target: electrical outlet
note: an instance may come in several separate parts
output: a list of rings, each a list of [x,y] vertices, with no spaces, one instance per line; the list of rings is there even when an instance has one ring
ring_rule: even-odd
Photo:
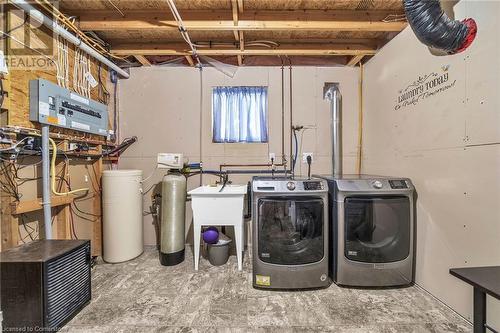
[[[77,150],[78,146],[78,144],[76,143],[70,142],[68,148],[71,151]]]
[[[276,157],[275,153],[269,153],[269,161],[274,160],[276,163]]]
[[[307,164],[307,157],[310,156],[311,156],[311,162],[315,161],[314,160],[313,153],[311,152],[305,152],[307,153],[303,153],[302,158],[302,162]]]

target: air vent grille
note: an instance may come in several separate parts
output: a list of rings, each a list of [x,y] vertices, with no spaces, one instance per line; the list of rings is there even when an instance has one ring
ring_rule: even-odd
[[[46,323],[49,328],[57,328],[71,316],[91,298],[90,275],[90,246],[87,244],[63,256],[52,261],[47,264],[46,289],[47,294],[46,301]]]

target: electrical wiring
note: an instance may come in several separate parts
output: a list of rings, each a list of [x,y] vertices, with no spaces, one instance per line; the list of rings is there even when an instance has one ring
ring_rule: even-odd
[[[88,36],[78,28],[74,22],[64,14],[57,8],[48,0],[36,0],[36,3],[39,5],[53,17],[58,20],[62,23],[64,27],[70,30],[81,40],[86,43],[90,46],[97,52],[104,56],[109,57],[129,62],[123,57],[117,56],[111,53],[103,46],[98,42],[92,38]]]
[[[17,144],[12,145],[11,147],[5,148],[0,149],[0,151],[9,151],[15,149],[22,143],[28,140],[29,139],[33,139],[33,137],[26,137],[24,138],[16,143]]]
[[[167,2],[174,17],[178,25],[178,28],[180,32],[181,36],[186,42],[189,46],[192,52],[192,56],[196,59],[199,67],[202,68],[202,65],[199,57],[198,56],[196,48],[193,43],[192,43],[185,27],[183,23],[183,21],[177,9],[173,0],[167,0]]]
[[[105,85],[102,81],[102,65],[100,62],[98,65],[98,74],[97,72],[98,80],[98,101],[102,103],[108,105],[109,103],[110,94]],[[113,131],[116,131],[115,127]],[[114,111],[115,115],[116,117],[116,111],[115,113]]]
[[[59,85],[65,88],[69,88],[69,46],[67,41],[60,36],[57,36],[57,60],[59,65],[57,69],[56,76],[58,85]],[[59,23],[57,19],[56,19],[55,23]]]
[[[100,192],[98,180],[97,180],[98,178],[94,171],[95,178],[95,182],[96,180],[97,185],[94,185],[94,180],[91,175],[88,169],[88,167],[89,166],[85,165],[85,168],[87,172],[92,187],[95,192]]]
[[[113,101],[113,132],[114,139],[118,138],[117,127],[117,118],[118,114],[117,99],[117,93],[118,77],[116,72],[114,71],[110,71],[110,80],[113,84],[114,85],[113,90],[114,90]]]
[[[12,161],[3,162],[0,170],[0,174],[5,176],[5,182],[0,180],[2,187],[5,191],[19,202],[22,196],[19,192],[19,186],[28,181],[35,181],[40,179],[43,177],[19,177],[19,170],[27,167],[36,165],[37,163],[20,166],[16,165],[17,160]],[[83,220],[91,222],[96,222],[101,216],[97,214],[90,213],[85,211],[78,206],[77,202],[73,202],[70,206],[70,212],[69,216],[71,237],[78,240],[78,236],[76,232],[74,215]],[[26,220],[27,218],[25,214],[20,214],[20,227],[22,226],[25,232],[25,236],[21,235],[21,232],[18,228],[19,238],[24,244],[27,239],[34,240],[39,238],[38,227],[35,229],[28,224]],[[71,192],[71,185],[70,180],[64,177],[68,166],[67,162],[69,161],[68,157],[63,151],[66,161],[66,166],[57,173],[55,178],[65,182],[70,190]],[[53,149],[53,156],[57,155],[57,151]],[[95,168],[93,168],[94,176],[96,176]],[[52,219],[52,223],[54,223],[55,215]],[[22,158],[29,157],[30,155],[22,157]]]
[[[83,188],[75,190],[69,190],[71,191],[61,193],[56,191],[55,173],[56,165],[57,146],[54,140],[50,138],[49,137],[49,141],[52,147],[53,153],[52,151],[51,166],[51,186],[53,194],[59,196],[68,195],[81,192],[88,192],[89,188]]]
[[[4,78],[3,75],[4,74],[0,75],[0,109],[3,105],[3,103],[5,98],[6,92],[4,91],[3,82]]]
[[[142,181],[142,183],[144,183],[148,181],[151,177],[153,177],[157,170],[158,170],[158,166],[156,167],[155,167],[153,171],[145,178]]]
[[[119,12],[122,17],[126,16],[125,15],[121,9],[120,11],[120,8],[111,0],[107,0],[108,2],[109,3],[114,7],[117,12]]]

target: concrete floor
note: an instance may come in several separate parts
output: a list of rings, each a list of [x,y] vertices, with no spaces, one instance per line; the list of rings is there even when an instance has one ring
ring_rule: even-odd
[[[471,326],[459,316],[427,293],[417,287],[398,289],[371,290],[340,288],[334,284],[327,289],[311,291],[291,292],[262,291],[252,288],[251,261],[246,254],[243,272],[237,272],[236,259],[233,255],[225,266],[214,267],[201,258],[199,272],[194,271],[191,250],[187,249],[186,259],[182,264],[172,267],[164,267],[159,264],[157,251],[150,247],[137,259],[121,264],[99,264],[92,270],[92,302],[63,328],[62,332],[339,332],[471,332]]]

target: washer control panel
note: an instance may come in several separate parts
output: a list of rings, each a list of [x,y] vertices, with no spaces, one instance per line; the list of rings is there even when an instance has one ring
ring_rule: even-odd
[[[408,187],[408,185],[404,179],[395,179],[393,180],[389,180],[390,187],[393,189],[407,189]]]
[[[253,191],[260,192],[271,192],[292,193],[309,192],[307,193],[316,192],[328,192],[328,187],[327,182],[324,180],[315,178],[311,179],[300,179],[296,178],[294,179],[282,177],[270,178],[272,177],[255,177],[252,182],[252,187]]]
[[[304,190],[309,191],[323,190],[323,185],[321,181],[305,181],[303,182]]]

